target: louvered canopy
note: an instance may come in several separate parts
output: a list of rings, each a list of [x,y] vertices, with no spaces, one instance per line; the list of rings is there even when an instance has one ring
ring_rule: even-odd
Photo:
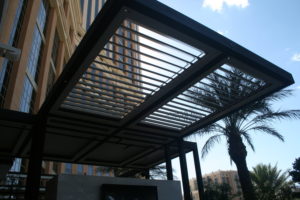
[[[66,66],[38,114],[47,117],[46,138],[44,158],[48,160],[136,168],[148,168],[164,161],[163,148],[168,145],[174,146],[172,154],[176,156],[176,140],[187,136],[245,106],[293,83],[293,78],[289,73],[226,38],[185,16],[154,0],[110,0],[104,6]],[[20,139],[30,130],[32,121],[17,127],[15,137],[1,142],[2,156],[12,156],[27,157],[30,140]],[[12,137],[9,129],[3,129],[1,137]],[[12,123],[3,114],[1,124]],[[15,141],[22,143],[17,146]]]

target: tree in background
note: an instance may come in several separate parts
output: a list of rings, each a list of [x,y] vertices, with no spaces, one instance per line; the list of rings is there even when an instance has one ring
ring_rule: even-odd
[[[256,199],[246,161],[247,151],[244,142],[246,142],[254,151],[254,146],[251,138],[251,134],[261,132],[275,137],[284,142],[283,136],[274,129],[270,123],[275,120],[300,118],[300,110],[291,110],[283,111],[279,110],[275,111],[272,107],[272,103],[289,96],[292,92],[289,90],[282,90],[261,100],[254,102],[217,122],[206,127],[198,132],[198,135],[202,136],[209,135],[211,136],[206,142],[202,150],[202,157],[206,155],[214,145],[219,142],[223,138],[225,138],[227,142],[228,151],[230,158],[236,165],[243,194],[245,200],[254,200]],[[209,108],[212,113],[222,109],[228,105],[228,99],[236,99],[245,98],[251,94],[252,90],[248,88],[253,87],[253,83],[258,86],[263,86],[262,82],[236,69],[232,69],[230,73],[226,73],[225,77],[221,77],[215,74],[211,74],[208,80],[210,83],[200,87],[191,92],[190,96],[196,96],[198,100],[194,98],[189,99],[206,108]],[[242,85],[245,87],[240,87]]]
[[[293,185],[292,182],[288,181],[288,176],[289,178],[288,172],[281,172],[281,170],[277,170],[277,166],[272,167],[269,163],[269,165],[259,164],[253,168],[253,172],[251,172],[251,178],[255,189],[256,195],[259,200],[288,200],[292,199],[292,191],[291,189]]]
[[[123,177],[140,178],[153,179],[166,180],[166,166],[164,165],[159,165],[157,166],[156,166],[147,170],[136,169],[124,168],[113,168],[114,172],[114,175],[117,177]],[[178,177],[174,176],[174,180],[175,179]],[[174,174],[175,173],[175,169],[173,169]]]
[[[295,184],[296,182],[295,189],[293,192],[293,196],[298,200],[300,200],[300,157],[296,159],[293,164],[293,171],[292,169],[289,173],[292,178],[292,180],[293,180]]]
[[[156,166],[150,169],[149,176],[150,174],[149,178],[152,179],[167,180],[166,174],[167,175],[166,169],[166,165],[159,165],[157,166]],[[173,168],[173,172],[175,171]],[[173,178],[175,178],[174,176]]]
[[[289,173],[292,178],[294,182],[300,184],[300,157],[298,158],[297,158],[293,164],[293,171],[292,169]]]
[[[218,184],[219,183],[206,182],[204,185],[204,195],[203,195],[205,199],[212,200],[231,200],[232,198],[231,193],[231,189],[230,185],[226,183]]]

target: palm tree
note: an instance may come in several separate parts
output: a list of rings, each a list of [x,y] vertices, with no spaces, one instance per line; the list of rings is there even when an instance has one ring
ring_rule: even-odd
[[[255,102],[243,108],[215,123],[208,126],[197,132],[198,135],[203,136],[208,135],[210,136],[203,147],[202,152],[202,157],[204,157],[216,143],[220,142],[222,138],[226,138],[228,151],[230,158],[236,165],[243,194],[245,200],[254,200],[256,199],[246,161],[247,151],[244,142],[246,142],[254,151],[254,146],[251,137],[252,133],[262,132],[275,137],[284,142],[283,136],[274,129],[270,124],[275,120],[300,118],[300,110],[289,110],[283,111],[279,110],[275,111],[272,107],[272,103],[292,94],[292,90],[281,90],[261,100]],[[237,103],[242,98],[247,98],[247,96],[251,95],[253,85],[260,87],[264,87],[264,82],[254,78],[234,68],[229,68],[230,73],[226,73],[222,78],[219,74],[212,73],[206,81],[206,84],[198,85],[191,91],[190,96],[198,97],[189,99],[213,112],[216,112],[233,103]],[[233,99],[237,101],[228,103],[228,99]]]
[[[292,184],[288,180],[288,172],[283,172],[282,174],[280,169],[279,171],[276,166],[272,167],[269,163],[269,165],[259,164],[253,168],[253,172],[251,172],[251,176],[258,199],[263,200],[291,199],[291,188]],[[288,194],[287,195],[286,190],[290,189]],[[285,195],[281,195],[284,191]]]

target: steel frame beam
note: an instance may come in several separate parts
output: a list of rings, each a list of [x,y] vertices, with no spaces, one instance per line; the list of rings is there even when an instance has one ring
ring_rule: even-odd
[[[43,153],[45,141],[46,131],[46,118],[40,118],[40,120],[36,123],[32,129],[31,134],[32,139],[31,146],[29,163],[28,170],[28,175],[26,181],[25,200],[38,200],[39,198],[39,191],[42,167]]]
[[[172,164],[170,156],[170,150],[168,146],[166,146],[165,149],[165,154],[166,168],[167,176],[167,180],[173,180],[173,173]]]
[[[198,187],[198,191],[199,197],[201,200],[205,200],[204,197],[204,193],[203,182],[202,175],[201,171],[200,162],[198,151],[197,145],[196,142],[193,146],[193,154],[195,167],[197,183]]]
[[[203,182],[201,170],[199,155],[197,145],[197,143],[189,142],[184,142],[184,145],[185,149],[191,149],[192,153],[193,153],[193,157],[195,166],[196,176],[197,183],[199,196],[200,200],[205,200],[203,193],[204,194]]]
[[[181,170],[182,182],[184,194],[184,200],[192,200],[190,187],[189,182],[188,171],[186,159],[186,153],[184,149],[185,149],[184,142],[182,139],[180,139],[176,142],[178,142],[179,154],[180,168]]]
[[[152,96],[149,97],[147,101],[144,102],[120,121],[121,126],[113,132],[106,138],[108,139],[113,136],[118,134],[123,130],[137,123],[161,106],[169,100],[174,97],[182,91],[183,91],[191,85],[197,80],[199,76],[203,75],[203,73],[210,69],[214,66],[218,64],[224,59],[223,55],[216,56],[211,62],[211,58],[207,57],[200,60],[198,64],[195,64],[189,68],[172,81],[159,91]],[[83,155],[87,155],[96,148],[91,148]],[[104,143],[95,144],[95,147],[100,145]]]

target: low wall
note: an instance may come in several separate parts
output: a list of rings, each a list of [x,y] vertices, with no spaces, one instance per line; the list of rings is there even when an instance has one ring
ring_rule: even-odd
[[[46,200],[100,200],[101,192],[101,186],[104,184],[134,185],[157,186],[158,200],[182,200],[180,181],[149,180],[129,178],[124,178],[106,177],[78,175],[60,175],[49,182],[47,186]]]

